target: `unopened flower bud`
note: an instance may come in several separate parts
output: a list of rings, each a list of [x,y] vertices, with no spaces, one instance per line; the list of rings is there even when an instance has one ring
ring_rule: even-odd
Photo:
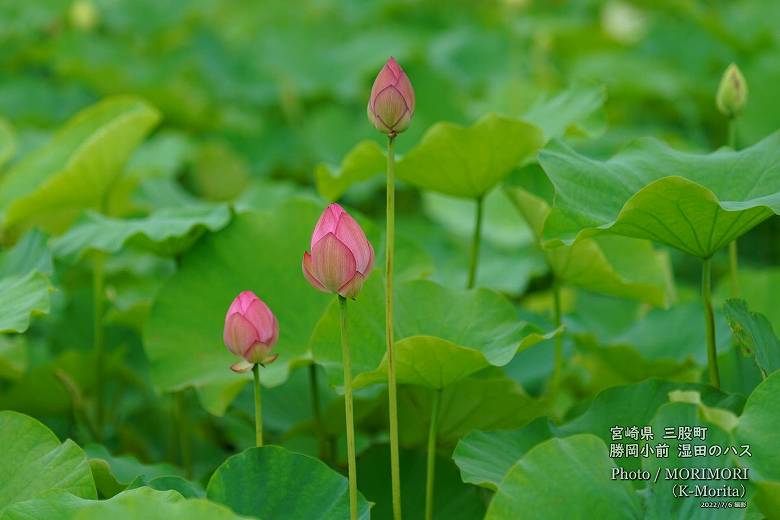
[[[224,342],[231,353],[243,359],[230,367],[235,371],[240,372],[248,371],[254,364],[267,364],[273,362],[279,354],[271,354],[271,350],[278,338],[279,329],[277,320],[268,306],[251,291],[243,291],[235,298],[227,311],[224,328]]]
[[[338,204],[331,204],[325,209],[317,223],[311,239],[311,253],[305,251],[302,264],[303,273],[312,286],[324,292],[337,293],[343,297],[354,298],[358,293],[373,266],[375,257],[373,248],[359,224]]]
[[[728,117],[734,117],[739,114],[746,104],[748,93],[748,87],[745,79],[738,67],[732,63],[726,70],[723,75],[717,93],[716,101],[719,111]]]
[[[375,78],[367,108],[368,120],[380,131],[389,135],[394,136],[408,128],[415,109],[415,98],[414,91],[408,77],[401,67],[391,56]]]

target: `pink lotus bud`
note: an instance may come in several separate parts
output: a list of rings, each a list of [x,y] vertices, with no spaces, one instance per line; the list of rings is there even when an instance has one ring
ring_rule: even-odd
[[[226,314],[224,329],[224,342],[228,349],[235,355],[244,358],[230,367],[235,371],[242,372],[248,370],[255,364],[267,364],[273,362],[279,355],[269,353],[277,340],[279,331],[277,319],[267,305],[251,291],[242,291],[233,301]]]
[[[381,132],[394,136],[408,128],[415,109],[415,98],[414,91],[407,75],[394,58],[390,57],[377,76],[373,85],[367,109],[369,121]]]
[[[362,288],[365,278],[373,267],[375,257],[373,248],[358,223],[338,204],[331,204],[325,209],[315,227],[311,241],[311,253],[304,253],[302,265],[305,277],[314,287],[324,292],[337,293],[343,297],[354,298]]]

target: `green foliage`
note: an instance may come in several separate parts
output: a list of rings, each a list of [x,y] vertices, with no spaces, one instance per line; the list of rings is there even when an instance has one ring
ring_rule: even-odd
[[[187,499],[175,491],[158,491],[146,486],[121,493],[108,500],[86,500],[70,494],[55,494],[47,499],[36,499],[20,503],[6,510],[2,518],[8,520],[96,520],[106,518],[121,520],[132,520],[140,517],[152,520],[184,519],[201,520],[239,520],[247,517],[236,515],[225,507],[203,499]]]
[[[736,340],[746,353],[752,356],[764,377],[780,368],[780,342],[775,335],[772,326],[764,315],[758,313],[750,312],[745,301],[737,299],[731,299],[726,302],[725,311]]]
[[[539,418],[521,429],[513,430],[499,430],[491,432],[486,432],[477,430],[464,437],[458,444],[453,454],[453,459],[460,469],[462,481],[496,490],[504,477],[518,460],[532,447],[554,436],[553,430],[547,418]]]
[[[308,339],[328,300],[326,296],[312,288],[303,277],[300,266],[303,253],[308,248],[312,226],[319,216],[322,207],[309,201],[293,199],[274,211],[240,213],[227,228],[204,239],[185,255],[180,269],[162,288],[152,308],[144,345],[152,364],[151,377],[157,387],[166,391],[178,390],[189,386],[204,387],[211,396],[209,409],[217,413],[222,413],[248,379],[231,371],[229,366],[237,361],[223,345],[222,334],[224,315],[233,298],[242,290],[251,289],[268,304],[282,325],[276,349],[282,356],[262,371],[261,380],[270,387],[285,381],[289,368],[307,357]],[[179,325],[182,321],[191,325],[183,330]]]
[[[63,257],[73,256],[91,251],[115,253],[127,245],[133,245],[150,249],[160,254],[173,255],[184,251],[206,230],[217,231],[227,225],[230,218],[229,209],[223,205],[193,205],[179,208],[163,208],[142,219],[116,219],[104,216],[94,212],[87,212],[64,234],[56,238],[52,243],[53,254]]]
[[[131,486],[139,477],[142,481],[165,476],[177,476],[181,471],[177,468],[169,464],[146,465],[141,463],[132,456],[112,456],[105,447],[101,445],[92,444],[85,447],[92,473],[98,490],[103,497],[111,497]]]
[[[63,232],[82,210],[88,208],[101,209],[109,190],[121,172],[121,168],[135,147],[159,120],[159,113],[145,102],[132,98],[112,98],[104,101],[80,113],[61,129],[49,143],[24,159],[5,175],[0,183],[0,220],[5,235],[10,239],[17,237],[21,231],[34,224],[54,233]]]
[[[510,303],[497,293],[484,289],[469,291],[454,291],[427,281],[411,281],[396,286],[396,354],[395,359],[398,382],[441,389],[489,366],[506,365],[518,352],[552,336],[554,332],[543,333],[539,328],[518,320]],[[383,321],[384,291],[381,278],[374,273],[367,281],[358,299],[348,304],[348,326],[351,342],[362,347],[353,354],[352,365],[355,375],[353,384],[357,388],[386,380],[386,366]],[[341,381],[340,344],[336,305],[333,301],[313,332],[311,346],[315,360],[325,367],[333,384]]]
[[[524,169],[518,182],[522,184],[508,186],[505,191],[529,226],[536,242],[543,251],[551,272],[560,283],[611,295],[641,300],[659,306],[666,306],[672,298],[673,293],[671,268],[667,254],[662,251],[656,251],[648,241],[616,236],[600,236],[578,239],[570,245],[550,246],[544,243],[545,225],[551,212],[554,189],[539,167]]]
[[[83,498],[96,498],[95,486],[86,457],[82,449],[70,440],[60,443],[56,436],[45,426],[33,418],[11,411],[1,411],[0,416],[0,467],[4,476],[0,485],[0,513],[14,504],[46,495],[58,491],[68,492]]]
[[[38,231],[30,231],[13,248],[5,252],[0,252],[0,291],[4,296],[0,308],[0,332],[24,332],[29,326],[31,316],[45,314],[50,311],[50,293],[52,289],[48,275],[52,274],[52,264],[51,255],[46,246],[46,237]]]
[[[251,448],[230,458],[219,467],[209,481],[207,495],[210,500],[226,505],[238,513],[270,520],[292,518],[328,519],[346,517],[349,513],[349,501],[347,489],[347,480],[320,461],[304,455],[294,453],[277,446],[268,446],[260,448]],[[359,505],[359,518],[369,518],[369,504],[360,496]]]
[[[603,442],[592,434],[582,434],[563,439],[552,439],[542,442],[532,449],[511,468],[499,485],[486,515],[486,519],[515,518],[521,516],[532,518],[569,518],[582,516],[584,511],[602,518],[612,519],[639,518],[641,513],[641,503],[629,482],[607,479],[614,465]],[[552,478],[556,484],[553,488],[545,483]]]
[[[301,273],[301,258],[326,202],[340,202],[357,218],[375,249],[376,269],[347,311],[355,381],[355,422],[361,518],[392,519],[391,501],[384,279],[386,138],[365,121],[370,82],[390,53],[403,65],[416,91],[416,104],[410,128],[396,137],[395,352],[404,519],[421,517],[426,505],[426,444],[434,420],[431,456],[435,470],[433,519],[532,518],[710,518],[700,499],[675,499],[671,480],[629,482],[610,478],[612,469],[659,471],[671,467],[744,467],[751,471],[743,508],[722,508],[717,515],[737,519],[775,518],[780,507],[778,350],[780,271],[777,210],[780,206],[777,1],[454,2],[446,4],[317,0],[248,2],[71,0],[54,2],[6,0],[0,11],[0,327],[0,519],[347,518],[346,450],[340,340],[334,298],[311,288]],[[254,401],[249,376],[233,373],[222,335],[227,305],[241,290],[253,290],[269,304],[279,321],[278,360],[261,370],[265,448],[255,448]],[[611,426],[653,425],[657,441],[664,426],[707,426],[709,445],[750,444],[752,456],[675,458],[678,441],[670,441],[670,459],[607,457]],[[700,257],[710,259],[721,390],[705,385],[705,312],[700,300]],[[717,111],[716,97],[721,74],[734,61],[751,90],[746,104],[732,120]],[[484,208],[474,290],[466,291],[478,199]],[[725,247],[738,238],[738,270],[732,278]]]
[[[722,150],[707,155],[680,152],[654,140],[642,140],[605,162],[591,160],[556,142],[540,154],[540,162],[556,188],[556,203],[545,223],[545,239],[570,244],[578,237],[588,237],[604,231],[637,238],[650,239],[702,258],[708,258],[721,248],[748,231],[780,209],[780,170],[777,158],[780,141],[780,133],[776,133],[747,149],[738,152]]]
[[[542,132],[536,127],[523,121],[506,118],[495,114],[488,114],[468,128],[448,123],[438,123],[428,130],[419,144],[405,155],[397,167],[398,177],[420,188],[458,197],[475,198],[483,196],[493,188],[517,166],[531,159],[544,143]]]
[[[780,395],[777,390],[780,386],[780,373],[776,371],[771,375],[756,388],[745,403],[745,407],[734,432],[734,438],[739,444],[750,445],[752,456],[745,460],[745,465],[750,468],[755,480],[763,480],[780,481],[780,456],[774,448],[780,434],[777,427],[777,415],[780,411]]]

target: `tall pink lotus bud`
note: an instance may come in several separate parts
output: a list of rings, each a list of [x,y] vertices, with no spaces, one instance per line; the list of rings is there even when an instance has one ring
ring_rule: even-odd
[[[394,136],[408,128],[415,109],[415,96],[414,91],[407,75],[394,58],[390,57],[377,76],[372,87],[367,109],[368,119],[379,131]]]
[[[243,372],[251,369],[254,364],[267,364],[273,362],[279,354],[271,354],[271,350],[278,338],[279,330],[278,321],[268,306],[251,291],[242,291],[233,301],[226,314],[224,328],[224,342],[230,352],[244,359],[231,366],[234,371]]]
[[[373,266],[375,257],[373,248],[358,223],[338,204],[331,204],[325,209],[317,223],[311,239],[311,253],[305,251],[302,266],[305,277],[314,287],[324,292],[337,293],[346,298],[355,298]]]

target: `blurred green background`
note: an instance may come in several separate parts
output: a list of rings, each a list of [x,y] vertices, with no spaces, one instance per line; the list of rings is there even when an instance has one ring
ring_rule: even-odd
[[[162,112],[162,123],[132,156],[117,200],[108,201],[107,214],[116,217],[143,216],[171,201],[233,201],[240,208],[266,209],[291,194],[315,195],[315,173],[323,164],[336,170],[347,153],[365,138],[384,145],[384,137],[367,122],[365,109],[372,80],[389,55],[395,56],[409,74],[416,92],[416,111],[411,128],[397,139],[401,155],[415,146],[428,128],[440,120],[469,125],[488,112],[529,118],[544,128],[555,125],[556,102],[572,124],[557,130],[576,148],[595,157],[608,157],[637,137],[655,136],[681,149],[708,152],[727,144],[727,119],[716,110],[715,95],[722,72],[732,61],[740,66],[749,84],[748,105],[738,121],[737,144],[743,149],[780,127],[780,3],[776,0],[497,1],[239,0],[6,0],[0,3],[0,115],[9,121],[17,142],[5,171],[42,144],[74,113],[110,95],[140,95]],[[183,246],[167,259],[126,249],[107,262],[107,342],[113,351],[108,366],[118,374],[108,391],[122,397],[123,425],[105,435],[111,452],[135,453],[142,461],[174,461],[201,480],[238,447],[251,444],[251,396],[245,387],[224,419],[209,415],[191,390],[160,397],[148,382],[149,361],[141,347],[141,331],[158,290],[181,266]],[[666,316],[636,303],[578,291],[566,325],[574,333],[591,331],[570,375],[578,402],[568,403],[570,416],[582,411],[599,389],[663,374],[666,365],[648,362],[630,374],[625,359],[602,363],[596,343],[628,343],[650,357],[672,357],[681,363],[668,369],[670,378],[697,379],[700,371],[687,357],[704,355],[698,294],[700,262],[671,251],[680,305]],[[22,363],[11,365],[9,381],[0,381],[0,405],[35,415],[64,437],[74,431],[69,399],[57,385],[50,366],[75,375],[86,364],[74,351],[87,351],[92,341],[91,266],[64,262],[58,266],[50,316],[39,319],[21,340],[32,345]],[[406,278],[428,277],[453,289],[464,287],[474,204],[398,184],[399,265],[412,265]],[[514,301],[523,317],[548,326],[550,276],[524,222],[499,189],[488,198],[478,285],[500,290]],[[780,324],[772,288],[780,286],[780,219],[773,216],[739,240],[744,291],[752,305]],[[285,385],[268,390],[267,426],[273,440],[298,450],[316,452],[316,440],[310,431],[307,375],[299,368]],[[350,187],[340,200],[366,217],[367,230],[379,251],[384,208],[384,179],[373,178]],[[384,460],[384,396],[378,392],[362,394],[363,464],[373,467]],[[534,394],[541,392],[551,364],[552,350],[541,347],[522,353],[504,372]],[[196,458],[189,460],[175,450],[178,432],[166,421],[188,415]],[[337,436],[342,425],[339,397],[322,382],[327,415]],[[360,484],[370,498],[386,492],[385,479]],[[461,493],[454,465],[448,460],[443,479],[454,481],[452,497]],[[726,275],[727,259],[724,251],[714,258],[716,279]],[[728,328],[719,315],[719,339],[730,344]],[[565,293],[564,311],[570,313],[575,297]],[[408,388],[407,409],[414,410],[416,394]],[[408,445],[422,446],[418,432],[412,431]],[[90,439],[89,432],[76,431],[75,438]],[[194,242],[205,229],[186,237]],[[746,391],[735,382],[729,390]]]
[[[591,153],[606,157],[637,136],[657,136],[685,149],[710,150],[726,143],[727,122],[715,109],[714,98],[720,75],[728,64],[736,61],[748,80],[751,98],[739,123],[738,144],[745,147],[776,129],[780,108],[775,96],[780,79],[778,56],[780,4],[773,0],[727,1],[668,0],[652,1],[341,1],[327,0],[287,1],[147,0],[48,0],[40,2],[4,1],[0,7],[0,113],[10,120],[18,136],[17,158],[45,141],[51,131],[80,109],[109,94],[140,94],[163,112],[163,125],[146,147],[156,151],[160,168],[176,174],[190,190],[207,199],[231,199],[256,179],[273,179],[311,185],[316,163],[336,164],[359,140],[382,138],[365,120],[365,105],[373,76],[389,54],[398,58],[412,79],[418,99],[414,124],[398,143],[401,153],[415,144],[430,125],[441,120],[470,123],[489,110],[518,117],[552,93],[580,85],[605,86],[606,102],[590,123],[604,132],[600,139],[579,144]],[[766,262],[777,258],[775,241],[760,239],[745,251]],[[373,212],[370,189],[350,191],[346,200],[369,214]],[[760,229],[778,227],[774,219]]]

